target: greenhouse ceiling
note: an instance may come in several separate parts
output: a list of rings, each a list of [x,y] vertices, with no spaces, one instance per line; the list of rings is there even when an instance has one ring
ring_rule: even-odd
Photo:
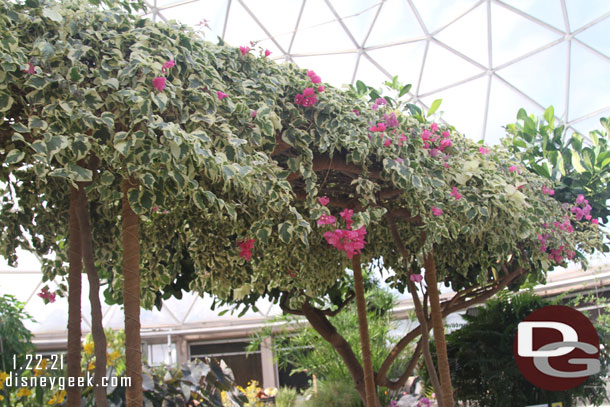
[[[150,10],[147,16],[157,21],[177,20],[194,28],[212,42],[219,38],[236,47],[256,42],[279,62],[292,61],[301,67],[315,70],[324,81],[336,86],[362,81],[376,88],[396,74],[401,82],[413,84],[410,96],[413,101],[429,106],[435,99],[442,99],[442,118],[470,137],[495,144],[503,134],[502,126],[515,120],[518,109],[522,106],[529,112],[540,116],[546,107],[553,105],[557,119],[568,125],[569,130],[584,133],[599,127],[599,117],[610,115],[610,16],[610,0],[419,0],[146,0]]]

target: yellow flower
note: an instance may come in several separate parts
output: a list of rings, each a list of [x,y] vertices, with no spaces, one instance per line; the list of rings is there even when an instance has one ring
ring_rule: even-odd
[[[44,371],[46,371],[48,364],[48,360],[45,358],[44,357],[41,361],[33,370],[36,377],[41,376],[47,372]]]
[[[94,350],[94,343],[92,342],[88,342],[90,343],[85,343],[83,347],[84,350],[86,355],[90,355],[93,354]]]
[[[63,403],[64,400],[66,396],[66,392],[65,390],[61,390],[61,391],[55,393],[51,399],[49,400],[48,404],[51,405],[59,404]]]
[[[6,379],[9,375],[5,372],[4,371],[0,371],[0,389],[1,391],[4,387],[4,383]]]
[[[94,370],[95,368],[95,364],[92,360],[92,362],[89,362],[88,366],[88,370]]]
[[[120,352],[117,350],[116,350],[111,353],[108,353],[107,355],[107,359],[108,363],[110,366],[114,366],[115,361],[121,356]]]
[[[27,397],[32,395],[34,393],[28,388],[21,387],[18,391],[16,395],[16,397]]]
[[[4,396],[0,395],[0,401],[4,400]]]

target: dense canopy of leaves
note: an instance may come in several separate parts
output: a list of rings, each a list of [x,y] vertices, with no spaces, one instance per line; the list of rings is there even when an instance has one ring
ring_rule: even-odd
[[[324,297],[344,273],[347,256],[329,246],[322,233],[332,228],[315,226],[322,213],[336,215],[344,208],[354,208],[354,229],[364,226],[367,232],[363,261],[380,256],[395,272],[392,282],[402,290],[411,270],[400,267],[401,259],[385,220],[394,217],[413,266],[421,267],[423,253],[434,253],[441,281],[450,282],[455,290],[496,280],[517,266],[536,272],[549,269],[565,260],[549,259],[549,250],[588,251],[601,245],[601,232],[589,222],[577,221],[556,199],[540,192],[549,180],[521,169],[508,151],[494,147],[488,154],[449,126],[438,129],[422,115],[397,109],[387,102],[374,110],[356,94],[327,86],[313,106],[296,105],[295,97],[312,84],[306,72],[291,64],[278,65],[262,56],[203,41],[185,26],[158,24],[113,10],[104,11],[74,2],[32,1],[24,3],[1,0],[0,5],[0,151],[3,188],[0,252],[11,260],[18,245],[48,256],[43,268],[49,279],[64,273],[69,184],[84,183],[91,206],[98,266],[110,282],[110,294],[118,297],[122,280],[119,220],[120,180],[133,177],[140,187],[129,192],[129,202],[142,221],[142,253],[143,305],[153,306],[156,292],[169,285],[175,289],[187,260],[195,273],[187,277],[193,290],[212,293],[225,300],[251,302],[258,296],[293,292],[293,306],[306,297]],[[426,131],[446,135],[453,143],[436,157],[421,136]],[[397,116],[393,131],[378,133],[368,129],[392,113]],[[256,238],[250,261],[240,257],[239,241]],[[573,233],[551,226],[568,218],[574,225]],[[541,250],[537,235],[549,232],[548,251]],[[153,86],[153,78],[166,76],[166,87],[160,91]],[[162,73],[163,63],[175,59],[175,66]],[[327,207],[318,202],[321,195],[331,199]],[[455,187],[463,195],[459,200],[451,193]]]

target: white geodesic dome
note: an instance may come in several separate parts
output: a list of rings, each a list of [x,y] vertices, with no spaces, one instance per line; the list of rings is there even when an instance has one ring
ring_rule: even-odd
[[[569,125],[567,130],[585,133],[599,127],[599,117],[610,114],[610,2],[604,0],[267,0],[145,0],[150,8],[148,16],[154,20],[177,20],[202,31],[208,40],[216,41],[218,36],[233,46],[248,45],[251,40],[272,51],[271,57],[281,62],[290,60],[302,67],[315,70],[325,81],[337,86],[353,83],[359,79],[374,87],[397,74],[403,83],[412,83],[412,100],[428,106],[436,99],[442,98],[443,118],[471,138],[496,143],[503,134],[502,126],[515,120],[517,110],[521,107],[540,116],[546,107],[553,105],[558,120]]]

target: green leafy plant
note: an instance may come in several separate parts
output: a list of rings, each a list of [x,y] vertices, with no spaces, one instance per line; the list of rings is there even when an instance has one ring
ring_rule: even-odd
[[[285,387],[279,388],[279,390],[277,395],[275,399],[275,403],[276,407],[295,407],[296,399],[297,401],[298,394],[296,389]]]
[[[562,402],[565,407],[575,406],[578,400],[583,401],[588,405],[600,406],[607,397],[604,385],[608,369],[608,341],[601,353],[601,358],[604,368],[600,374],[590,377],[582,384],[574,389],[558,392],[547,391],[534,386],[523,377],[516,364],[513,352],[513,343],[518,323],[538,308],[556,303],[542,298],[527,291],[516,294],[503,293],[483,306],[478,308],[476,315],[465,314],[466,325],[447,336],[449,357],[452,368],[452,381],[457,399],[478,406],[510,407],[555,402]]]
[[[503,144],[520,157],[527,168],[539,175],[549,180],[555,191],[555,198],[561,202],[572,204],[580,193],[585,195],[592,207],[591,215],[605,223],[610,222],[610,207],[606,204],[610,198],[610,189],[608,185],[610,181],[610,118],[600,118],[601,129],[591,130],[587,137],[575,132],[569,136],[565,135],[566,130],[565,125],[556,125],[553,106],[545,111],[543,118],[537,118],[522,109],[518,112],[516,123],[507,125],[508,136],[503,140]]]
[[[299,407],[318,407],[322,406],[329,407],[363,407],[362,401],[358,393],[351,384],[344,381],[337,382],[329,381],[320,381],[318,384],[317,389],[310,389],[308,393],[305,396],[305,401]]]

